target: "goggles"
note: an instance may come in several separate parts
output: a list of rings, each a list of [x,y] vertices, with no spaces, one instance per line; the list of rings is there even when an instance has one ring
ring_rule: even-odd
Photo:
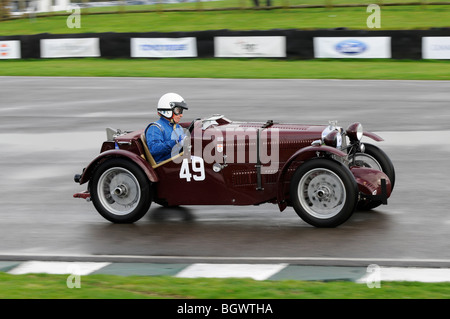
[[[178,107],[174,107],[172,110],[175,115],[178,115],[183,114],[183,108],[181,107],[176,106]]]
[[[183,114],[183,110],[185,109],[189,109],[187,108],[187,104],[184,101],[182,102],[171,102],[170,105],[174,114],[177,115]]]

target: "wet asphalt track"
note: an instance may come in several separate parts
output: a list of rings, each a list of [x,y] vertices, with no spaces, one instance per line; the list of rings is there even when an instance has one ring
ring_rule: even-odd
[[[149,79],[145,78],[50,78],[0,77],[0,147],[1,151],[0,162],[0,259],[8,260],[49,258],[96,260],[127,260],[153,262],[255,262],[350,266],[371,264],[405,266],[450,266],[449,158],[450,152],[450,82],[398,81],[278,80]],[[382,206],[371,212],[357,212],[343,225],[335,229],[316,229],[300,220],[291,207],[281,214],[273,204],[250,207],[183,207],[179,209],[164,209],[155,204],[143,219],[132,225],[113,225],[98,215],[92,204],[72,197],[73,193],[86,189],[74,183],[73,178],[98,152],[105,135],[104,128],[109,126],[129,130],[139,129],[156,119],[155,106],[159,97],[170,90],[182,94],[191,108],[185,115],[186,121],[220,112],[230,119],[266,121],[270,119],[282,122],[325,123],[337,119],[342,127],[354,121],[361,121],[366,129],[380,134],[387,140],[379,144],[390,156],[396,168],[397,176],[396,188],[388,206]]]

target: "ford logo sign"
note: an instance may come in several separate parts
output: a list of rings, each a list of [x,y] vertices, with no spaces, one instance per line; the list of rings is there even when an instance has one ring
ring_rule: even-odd
[[[335,48],[339,53],[347,54],[352,55],[360,54],[367,50],[367,46],[365,43],[358,40],[345,40],[338,43]]]

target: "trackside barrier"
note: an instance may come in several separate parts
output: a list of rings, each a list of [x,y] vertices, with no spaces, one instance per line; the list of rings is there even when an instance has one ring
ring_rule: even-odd
[[[0,36],[0,59],[25,59],[83,57],[126,58],[161,58],[172,57],[225,58],[229,57],[295,59],[334,58],[347,58],[426,59],[450,59],[450,28],[437,28],[426,30],[402,30],[384,31],[348,30],[344,29],[332,30],[327,29],[306,31],[300,30],[239,31],[223,30],[161,33],[157,32],[135,33],[38,34],[34,35]]]

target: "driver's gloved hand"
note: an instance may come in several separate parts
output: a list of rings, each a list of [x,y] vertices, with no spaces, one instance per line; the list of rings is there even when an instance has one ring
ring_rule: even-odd
[[[180,146],[184,146],[185,143],[187,139],[187,136],[183,134],[184,135],[180,135],[178,139],[178,143]]]

